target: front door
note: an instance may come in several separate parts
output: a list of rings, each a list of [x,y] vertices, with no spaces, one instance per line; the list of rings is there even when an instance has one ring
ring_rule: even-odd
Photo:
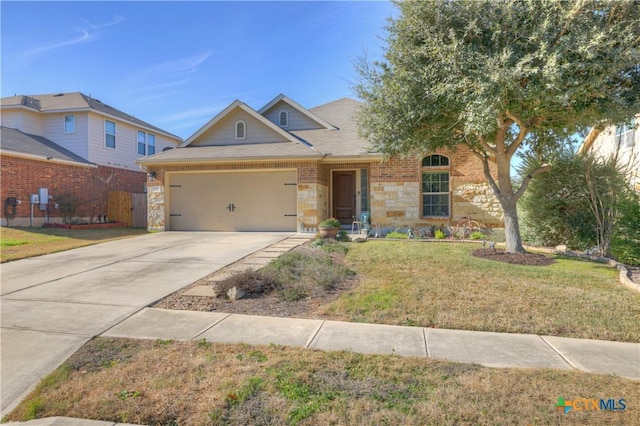
[[[356,214],[356,171],[333,171],[333,216],[345,225],[350,225],[353,221]]]

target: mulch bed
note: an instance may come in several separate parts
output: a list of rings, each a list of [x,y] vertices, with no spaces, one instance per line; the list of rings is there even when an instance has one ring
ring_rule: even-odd
[[[483,249],[481,248],[473,250],[472,255],[476,257],[513,264],[523,265],[546,266],[555,263],[555,259],[540,254],[525,252],[527,253],[507,253],[503,250],[499,249],[494,250],[492,249]]]

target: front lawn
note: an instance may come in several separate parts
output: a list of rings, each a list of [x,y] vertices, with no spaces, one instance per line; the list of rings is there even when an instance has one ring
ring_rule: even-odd
[[[5,262],[67,250],[117,239],[146,234],[147,229],[127,228],[83,229],[69,229],[34,227],[0,227],[0,262]]]
[[[637,382],[612,376],[542,369],[499,369],[420,358],[358,354],[347,352],[326,352],[276,346],[220,345],[203,341],[183,342],[97,338],[87,344],[40,384],[5,420],[22,421],[34,418],[64,416],[151,425],[495,425],[543,425],[556,424],[579,425],[638,425],[639,413]],[[619,409],[621,398],[627,409],[619,411],[571,411],[566,414],[556,406],[560,397],[570,401],[577,398],[615,400]]]
[[[357,272],[362,284],[323,309],[329,317],[348,321],[486,331],[535,334],[632,342],[640,342],[640,295],[621,286],[617,280],[618,272],[613,268],[597,263],[561,257],[551,266],[526,266],[514,265],[473,257],[469,253],[479,245],[455,243],[431,243],[412,241],[373,241],[362,244],[351,244],[346,260],[348,266]]]

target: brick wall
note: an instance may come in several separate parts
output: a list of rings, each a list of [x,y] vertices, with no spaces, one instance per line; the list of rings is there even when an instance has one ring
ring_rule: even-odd
[[[78,200],[79,207],[78,216],[89,217],[106,214],[107,210],[107,197],[109,191],[124,191],[138,193],[144,192],[144,186],[146,179],[146,173],[103,166],[93,167],[84,167],[3,155],[0,155],[2,207],[1,211],[2,225],[7,225],[3,202],[9,197],[16,197],[21,201],[16,210],[16,217],[10,220],[10,226],[28,226],[30,214],[30,195],[38,193],[39,188],[47,188],[49,195],[54,197],[49,202],[48,213],[50,222],[59,222],[58,214],[54,206],[57,198],[64,196],[72,197]],[[45,212],[34,206],[34,225],[41,225],[45,219]]]

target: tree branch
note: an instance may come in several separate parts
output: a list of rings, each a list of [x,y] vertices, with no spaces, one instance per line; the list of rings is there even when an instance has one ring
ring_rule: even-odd
[[[486,179],[493,190],[496,197],[500,198],[502,195],[499,187],[492,176],[491,175],[489,166],[488,157],[486,156],[482,156],[481,158],[483,165],[483,171]]]
[[[592,127],[587,135],[584,140],[578,151],[578,155],[583,155],[589,152],[594,142],[603,130],[597,127]]]
[[[478,134],[474,132],[475,136],[477,137],[478,141],[484,150],[492,155],[496,155],[496,148],[488,144],[483,136]]]
[[[521,145],[524,140],[529,133],[529,128],[525,126],[521,126],[519,133],[515,141],[509,145],[506,149],[506,154],[510,159],[516,151]]]
[[[518,200],[524,193],[529,185],[530,181],[535,177],[540,174],[551,170],[551,165],[546,164],[539,167],[525,177],[522,184],[518,190],[514,195],[515,200]]]

